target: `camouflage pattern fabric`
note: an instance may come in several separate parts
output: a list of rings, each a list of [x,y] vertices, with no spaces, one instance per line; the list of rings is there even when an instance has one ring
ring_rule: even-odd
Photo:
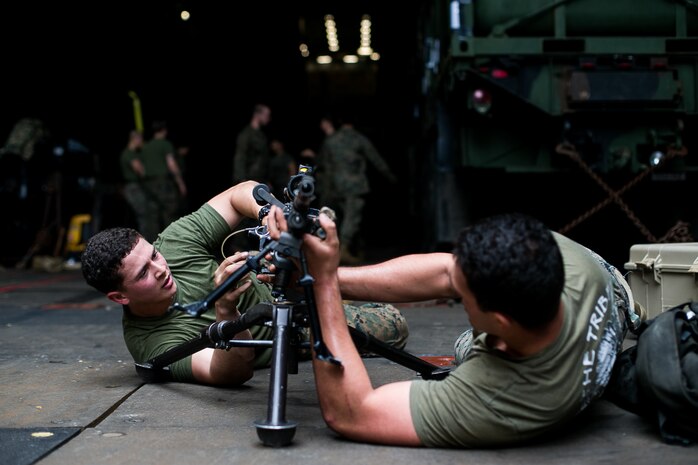
[[[145,239],[151,242],[155,239],[161,230],[158,218],[159,205],[152,195],[147,195],[140,182],[129,182],[124,185],[123,192],[124,197],[134,213],[138,227],[138,231],[142,234]]]
[[[473,329],[466,329],[456,340],[454,346],[455,364],[460,365],[466,358],[472,346],[474,336]]]
[[[158,232],[162,231],[171,223],[179,218],[179,193],[175,184],[171,177],[165,178],[157,178],[147,179],[142,182],[142,187],[145,194],[151,200],[158,204],[157,213],[159,214],[153,216],[153,220],[158,224],[157,228]]]
[[[365,303],[357,306],[349,303],[344,303],[344,309],[345,315],[348,325],[366,334],[368,334],[398,349],[402,349],[406,344],[409,333],[407,323],[404,317],[397,308],[390,304],[374,303]]]
[[[366,171],[369,161],[382,174],[393,182],[395,178],[387,163],[380,155],[368,138],[352,127],[343,126],[333,134],[327,137],[323,143],[318,160],[318,172],[321,202],[325,205],[335,209],[339,212],[340,222],[338,229],[341,243],[350,248],[360,229],[365,201],[363,197],[370,192],[370,188]]]
[[[0,150],[0,154],[9,153],[18,155],[25,161],[31,159],[34,154],[35,145],[45,139],[49,135],[48,131],[41,120],[30,118],[23,118],[18,121],[13,128],[10,133],[4,147]]]
[[[347,196],[336,201],[336,205],[341,213],[341,222],[338,228],[340,243],[348,246],[352,244],[354,237],[356,237],[360,229],[363,209],[365,204],[364,198],[360,196]]]
[[[356,329],[398,349],[404,349],[409,335],[408,325],[404,317],[396,307],[390,304],[374,303],[365,303],[358,305],[345,302],[343,306],[346,320],[348,325]],[[310,340],[310,328],[301,328],[302,339],[306,341]],[[299,353],[300,359],[311,359],[311,351],[303,349]],[[373,356],[370,352],[359,350],[362,356]]]
[[[153,241],[161,230],[161,226],[158,217],[159,217],[160,203],[155,197],[153,193],[146,192],[143,184],[136,173],[131,166],[131,162],[135,159],[141,160],[141,153],[137,151],[127,148],[122,151],[120,158],[120,165],[122,176],[125,182],[122,192],[124,197],[134,214],[139,232],[149,241]]]
[[[340,195],[358,195],[370,193],[370,189],[366,172],[368,161],[382,174],[389,179],[395,179],[386,161],[382,158],[368,138],[353,128],[349,127],[342,127],[333,134],[325,139],[318,162],[321,167],[320,171],[326,175],[330,174],[329,186],[323,184],[323,188],[330,188]]]

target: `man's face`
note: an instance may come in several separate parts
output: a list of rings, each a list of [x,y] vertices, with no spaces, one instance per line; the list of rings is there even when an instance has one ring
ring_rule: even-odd
[[[321,119],[320,124],[320,129],[327,135],[331,134],[333,132],[334,128],[332,124],[329,120],[325,119]]]
[[[261,126],[265,126],[270,123],[271,119],[271,111],[270,109],[265,107],[259,114],[259,119]]]
[[[140,316],[161,315],[163,305],[169,306],[176,292],[177,288],[165,259],[146,239],[140,238],[135,247],[122,261],[121,273],[123,277],[122,291],[113,293],[112,300],[129,306],[134,313]]]

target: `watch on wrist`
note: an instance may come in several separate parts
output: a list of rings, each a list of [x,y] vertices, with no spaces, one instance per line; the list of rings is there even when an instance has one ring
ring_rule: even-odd
[[[266,204],[259,210],[258,215],[258,219],[261,224],[264,217],[265,218],[269,213],[271,208],[270,204]]]

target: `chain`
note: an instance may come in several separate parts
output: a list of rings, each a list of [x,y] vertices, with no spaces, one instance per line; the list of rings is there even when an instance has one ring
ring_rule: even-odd
[[[620,196],[658,168],[662,166],[670,159],[678,155],[686,155],[685,146],[678,150],[670,149],[665,157],[657,164],[649,167],[641,172],[634,178],[617,190],[612,190],[604,180],[587,165],[577,151],[569,144],[559,144],[556,148],[556,152],[566,155],[581,167],[608,195],[606,199],[600,202],[566,225],[559,229],[560,234],[565,234],[575,227],[612,202],[615,202],[644,236],[650,243],[661,242],[666,242],[672,239],[678,242],[686,242],[692,240],[687,223],[680,221],[674,226],[661,238],[657,239],[623,200]]]
[[[671,227],[667,233],[661,238],[656,241],[660,243],[677,242],[692,242],[695,240],[692,235],[690,231],[690,224],[686,222],[682,221],[678,221],[675,225]]]

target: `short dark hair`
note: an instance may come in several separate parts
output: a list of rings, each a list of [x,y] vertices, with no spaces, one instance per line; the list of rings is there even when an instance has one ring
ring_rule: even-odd
[[[263,103],[257,103],[259,104],[255,104],[253,110],[253,114],[259,114],[267,110],[268,110],[270,111],[270,107],[267,105]]]
[[[543,223],[536,219],[522,214],[511,213],[493,216],[482,220],[462,230],[454,250],[457,264],[465,275],[468,286],[483,311],[496,311],[507,315],[524,327],[530,329],[537,329],[552,321],[558,310],[565,277],[561,253],[552,233]]]
[[[120,273],[122,261],[133,249],[142,236],[139,232],[131,228],[117,227],[104,230],[96,234],[89,239],[81,256],[81,267],[86,283],[105,294],[109,292],[122,289],[123,277]]]

